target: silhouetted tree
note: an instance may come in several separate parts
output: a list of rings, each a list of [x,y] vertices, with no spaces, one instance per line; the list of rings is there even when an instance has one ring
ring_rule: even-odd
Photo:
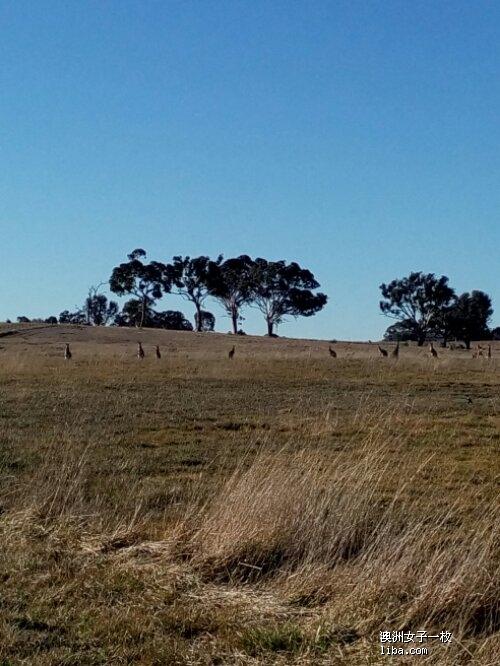
[[[31,321],[32,320],[25,316],[18,316],[17,319],[18,323],[30,323]]]
[[[142,259],[146,257],[146,252],[141,249],[137,249],[127,256],[129,261],[114,268],[109,282],[111,291],[120,296],[129,294],[134,295],[141,305],[141,312],[138,326],[144,326],[147,312],[164,293],[171,291],[166,266],[158,262],[143,263]]]
[[[86,318],[84,313],[80,310],[73,312],[66,310],[61,312],[59,316],[59,324],[77,324],[81,325],[86,323]]]
[[[230,258],[220,263],[209,262],[207,281],[210,295],[218,300],[231,319],[233,333],[238,334],[238,325],[241,320],[241,307],[252,300],[254,272],[254,263],[248,255],[242,255],[236,258]]]
[[[178,311],[167,310],[162,312],[154,312],[153,324],[151,325],[155,328],[161,328],[171,330],[193,331],[193,325],[187,320],[182,312]]]
[[[182,312],[168,310],[163,312],[158,312],[149,307],[145,312],[144,326],[152,328],[161,328],[173,330],[181,330],[192,331],[194,326],[185,318]],[[115,317],[114,326],[137,326],[142,317],[142,302],[138,299],[131,299],[124,304],[122,311]]]
[[[420,272],[412,272],[409,276],[401,279],[396,279],[389,283],[380,285],[382,295],[385,300],[380,301],[380,309],[387,316],[402,321],[410,322],[415,329],[419,346],[423,345],[429,333],[435,330],[437,326],[441,325],[444,310],[450,305],[454,296],[454,292],[448,284],[448,278],[444,276],[438,277],[431,273],[427,274]]]
[[[45,319],[45,323],[53,325],[55,325],[59,322],[58,321],[57,317],[53,316],[51,316]]]
[[[446,324],[451,336],[464,342],[468,350],[472,340],[483,340],[491,338],[491,332],[488,327],[489,321],[493,312],[491,298],[483,291],[475,290],[470,293],[465,293],[459,296],[448,310],[446,314]]]
[[[215,324],[215,317],[212,313],[207,311],[201,310],[200,315],[196,312],[195,318],[196,330],[198,331],[209,332],[214,330]]]
[[[407,320],[402,320],[404,321],[397,322],[388,327],[384,334],[384,340],[397,342],[410,341],[418,341],[418,333],[411,321]]]
[[[280,324],[286,316],[312,316],[323,308],[327,301],[327,296],[322,293],[314,294],[312,290],[316,289],[320,286],[310,271],[302,268],[295,262],[288,264],[284,261],[270,262],[262,258],[257,258],[254,263],[252,282],[252,299],[264,316],[267,324],[267,335],[272,336],[274,332],[274,326]]]
[[[131,299],[123,304],[122,311],[116,314],[114,321],[114,325],[119,326],[130,326],[137,327],[141,325],[141,321],[143,326],[149,326],[152,321],[152,314],[153,310],[148,301],[145,312],[143,309],[143,302],[139,299]]]
[[[172,263],[168,265],[168,273],[172,286],[177,294],[189,301],[192,302],[195,308],[195,328],[197,332],[203,331],[201,314],[203,304],[209,294],[209,271],[213,270],[213,266],[220,265],[223,256],[219,256],[215,262],[211,262],[208,256],[201,256],[193,258],[178,256],[174,256]]]
[[[114,320],[119,310],[118,304],[113,301],[108,301],[107,297],[103,294],[98,293],[100,286],[96,287],[90,287],[89,292],[84,304],[83,309],[88,325],[103,326]]]
[[[500,327],[495,327],[491,332],[491,339],[494,340],[500,340]]]

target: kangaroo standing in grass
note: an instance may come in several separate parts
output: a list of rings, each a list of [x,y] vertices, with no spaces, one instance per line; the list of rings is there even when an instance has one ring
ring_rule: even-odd
[[[433,342],[431,342],[429,346],[429,351],[432,357],[434,358],[438,358],[438,353],[435,349],[433,345]]]
[[[161,353],[159,345],[156,345],[156,357],[157,359],[161,359]]]
[[[72,357],[72,353],[70,349],[70,347],[68,343],[66,343],[64,356],[65,360],[70,360]]]
[[[383,348],[379,345],[377,345],[379,351],[382,357],[387,357],[388,355],[388,354],[387,350]]]
[[[137,356],[140,360],[144,359],[145,355],[141,342],[138,343],[137,352]]]
[[[337,358],[337,353],[330,345],[329,349],[329,353],[331,357],[336,358]]]
[[[399,341],[398,341],[395,348],[393,349],[392,353],[392,357],[397,359],[399,356],[399,348],[400,344]]]
[[[229,359],[233,359],[235,352],[235,347],[234,345],[230,351],[229,350],[228,357]]]

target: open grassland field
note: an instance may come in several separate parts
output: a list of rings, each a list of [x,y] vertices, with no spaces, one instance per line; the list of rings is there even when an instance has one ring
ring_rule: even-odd
[[[337,343],[338,359],[329,357],[327,342],[246,337],[147,330],[12,326],[0,330],[0,665],[197,664],[270,665],[424,663],[428,664],[500,664],[500,454],[500,343],[494,343],[492,358],[471,359],[471,352],[440,350],[438,360],[429,358],[427,349],[402,345],[399,360],[380,358],[375,344]],[[451,644],[428,640],[429,655],[391,658],[380,655],[379,630],[453,632]],[[138,361],[135,345],[141,339],[147,358]],[[70,342],[73,360],[63,360],[65,342]],[[155,344],[162,346],[162,359],[154,358]],[[237,345],[234,360],[227,359],[232,344]]]

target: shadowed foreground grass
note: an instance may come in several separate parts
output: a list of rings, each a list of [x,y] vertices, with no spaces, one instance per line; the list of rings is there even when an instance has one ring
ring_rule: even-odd
[[[367,358],[302,358],[284,350],[274,357],[249,353],[224,364],[209,347],[206,358],[177,349],[159,363],[103,353],[84,343],[70,365],[47,353],[18,354],[15,347],[2,350],[0,373],[0,581],[0,664],[384,664],[377,633],[382,630],[453,632],[451,644],[428,641],[429,655],[398,657],[398,663],[493,664],[500,663],[499,386],[498,360],[482,363],[450,355],[436,364],[412,354],[396,363]]]

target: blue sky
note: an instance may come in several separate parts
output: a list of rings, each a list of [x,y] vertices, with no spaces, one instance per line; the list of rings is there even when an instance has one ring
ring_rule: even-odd
[[[78,2],[12,0],[0,3],[0,147],[2,162],[0,173],[0,318],[57,314],[82,302],[88,286],[108,279],[111,269],[135,247],[144,247],[153,259],[168,260],[173,254],[248,255],[298,261],[313,271],[331,300],[320,315],[287,323],[278,332],[292,336],[363,339],[378,337],[390,322],[378,313],[379,284],[417,269],[447,275],[456,290],[485,289],[497,305],[495,324],[500,324],[500,251],[500,4],[495,2],[362,2],[224,1],[82,0]],[[265,332],[259,314],[246,311],[248,332]],[[171,297],[162,300],[161,309],[182,309],[191,317],[189,306]],[[229,330],[229,323],[215,307],[218,330]]]

